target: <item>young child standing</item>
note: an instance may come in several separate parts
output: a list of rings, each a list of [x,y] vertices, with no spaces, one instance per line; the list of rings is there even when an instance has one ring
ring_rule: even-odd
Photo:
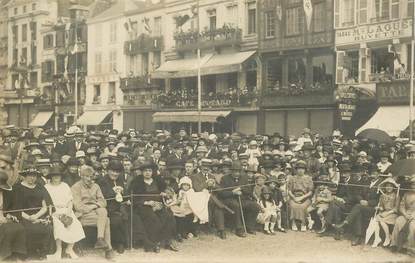
[[[281,232],[286,232],[284,228],[282,226],[282,215],[284,203],[283,197],[281,191],[279,190],[277,182],[278,182],[278,179],[274,177],[271,177],[268,186],[271,192],[271,196],[274,201],[276,205],[276,211],[277,217],[276,222],[277,226],[277,230]]]
[[[257,222],[264,225],[264,232],[271,235],[275,234],[274,230],[277,219],[277,210],[278,208],[271,196],[272,192],[266,185],[262,189],[261,198],[258,203],[262,211],[258,214],[257,218]]]

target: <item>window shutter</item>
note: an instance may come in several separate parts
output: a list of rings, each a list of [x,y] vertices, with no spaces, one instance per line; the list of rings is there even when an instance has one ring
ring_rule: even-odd
[[[343,72],[344,68],[345,55],[346,55],[344,51],[338,51],[337,54],[336,68],[337,70],[336,79],[336,83],[344,83],[344,76]]]
[[[365,82],[367,81],[366,77],[367,73],[367,58],[369,55],[370,50],[366,48],[361,48],[359,51],[359,56],[360,64],[359,62],[360,70],[360,80],[361,82]]]
[[[41,67],[42,70],[41,74],[41,78],[42,82],[46,82],[47,67],[47,63],[46,62],[42,62]]]

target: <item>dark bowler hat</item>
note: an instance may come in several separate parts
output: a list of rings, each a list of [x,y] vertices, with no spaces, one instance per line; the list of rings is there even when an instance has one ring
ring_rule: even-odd
[[[57,175],[62,176],[62,167],[59,165],[54,165],[56,166],[52,166],[48,174],[47,173],[47,178],[52,178],[52,177]]]
[[[108,165],[108,170],[117,171],[121,171],[123,170],[123,166],[121,162],[118,160],[113,159],[113,160],[110,161]]]

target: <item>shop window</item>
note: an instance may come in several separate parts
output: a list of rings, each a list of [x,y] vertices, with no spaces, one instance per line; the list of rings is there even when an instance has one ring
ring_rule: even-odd
[[[116,93],[115,89],[116,87],[116,83],[114,82],[109,82],[108,91],[108,104],[115,104],[116,100]]]
[[[323,56],[316,56],[312,58],[313,70],[313,82],[311,86],[312,89],[319,89],[317,90],[325,89],[329,89],[332,87],[333,81],[334,71],[333,73],[334,68],[333,57],[330,55],[327,55]]]
[[[265,37],[269,38],[270,37],[274,37],[275,35],[275,25],[276,19],[275,12],[273,11],[269,11],[264,13],[265,19]]]
[[[228,6],[227,7],[227,18],[228,24],[235,27],[238,23],[237,19],[238,15],[238,5],[236,4],[232,4]]]
[[[297,35],[301,33],[304,26],[304,16],[302,7],[294,7],[286,10],[286,35],[289,36]]]
[[[93,100],[92,104],[100,104],[101,102],[101,87],[98,83],[97,85],[94,85],[94,91]]]
[[[375,49],[371,50],[371,70],[370,81],[388,81],[392,79],[393,78],[394,66],[394,57],[392,53],[388,52],[388,48],[382,48],[380,49]]]
[[[305,58],[294,58],[288,60],[288,80],[290,89],[300,89],[300,90],[305,88],[304,86],[306,74],[306,67]]]
[[[267,64],[267,85],[268,89],[275,90],[280,90],[282,87],[282,77],[283,73],[282,68],[282,61],[278,60],[269,60]]]
[[[312,20],[313,26],[313,32],[321,32],[325,30],[325,23],[326,13],[325,6],[325,2],[321,2],[314,5],[313,9],[314,11]]]
[[[256,32],[256,22],[257,24],[256,17],[256,4],[255,2],[252,2],[248,3],[248,34],[255,34]]]

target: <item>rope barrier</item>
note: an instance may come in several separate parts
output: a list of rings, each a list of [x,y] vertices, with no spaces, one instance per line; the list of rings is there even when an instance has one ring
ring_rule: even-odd
[[[221,188],[216,188],[209,191],[211,192],[217,192],[229,190],[232,190],[245,187],[254,186],[257,184],[255,183],[247,183],[249,184],[245,184],[236,186],[225,187]],[[334,183],[326,181],[313,181],[314,184],[319,183],[324,184],[331,183],[336,185],[337,186],[342,185],[347,186],[351,186],[365,188],[371,188],[370,185],[355,184],[349,183]],[[130,194],[128,195],[122,196],[123,198],[140,197],[159,197],[162,195],[160,194]],[[36,207],[34,208],[19,209],[3,211],[3,213],[11,213],[29,211],[38,210],[44,207]],[[410,191],[414,191],[415,189],[405,188],[399,188],[401,192],[403,190]],[[103,199],[107,201],[108,201],[117,199],[114,197],[110,198],[109,198]],[[269,181],[265,181],[265,183],[276,182],[272,180],[267,180]],[[47,207],[56,207],[52,205],[51,205]]]

